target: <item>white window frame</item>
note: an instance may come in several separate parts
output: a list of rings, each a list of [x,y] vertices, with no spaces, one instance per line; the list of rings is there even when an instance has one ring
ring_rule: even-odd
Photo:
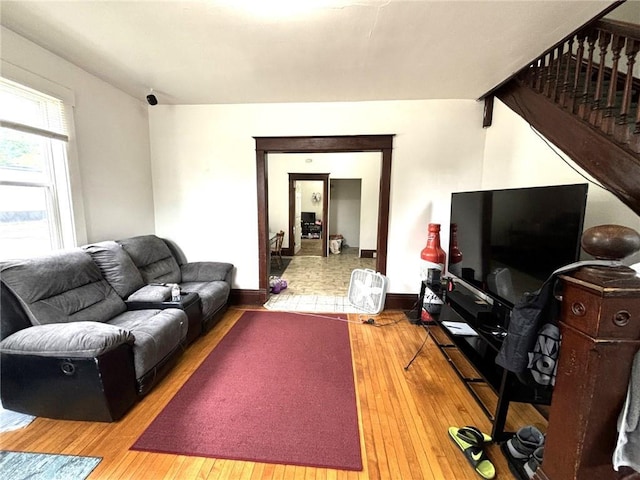
[[[49,148],[63,148],[66,159],[62,161],[53,161],[51,167],[51,183],[31,182],[0,182],[5,185],[44,187],[48,190],[48,203],[57,207],[49,208],[50,222],[56,225],[57,234],[54,239],[58,248],[68,248],[86,243],[87,238],[82,197],[82,187],[80,179],[80,171],[78,163],[73,114],[75,99],[72,91],[60,85],[25,70],[2,59],[1,64],[3,78],[14,82],[62,101],[64,115],[67,127],[67,138],[35,129],[31,133],[59,140],[64,140],[64,142],[52,141]],[[6,127],[13,129],[11,125],[4,122]],[[16,130],[28,131],[24,127]]]

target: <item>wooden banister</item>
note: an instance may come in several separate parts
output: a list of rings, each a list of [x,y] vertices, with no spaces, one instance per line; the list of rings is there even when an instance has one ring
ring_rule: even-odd
[[[525,84],[591,124],[634,153],[640,153],[640,139],[636,138],[640,127],[629,120],[638,118],[640,98],[640,79],[633,77],[633,70],[640,47],[640,26],[620,21],[599,20],[585,27],[533,61],[515,76],[521,84]],[[623,54],[626,59],[626,69],[621,61]],[[595,52],[597,46],[598,50],[597,59]]]
[[[640,50],[640,25],[601,18],[625,2],[621,0],[610,5],[599,16],[581,27],[547,50],[511,77],[487,92],[481,99],[496,96],[567,153],[570,157],[640,216],[640,116],[640,78],[632,77]],[[552,112],[545,103],[553,106],[561,112]],[[568,122],[575,122],[581,125],[568,125]],[[520,89],[528,89],[532,95]],[[570,130],[574,135],[565,135]],[[574,137],[579,131],[581,137]]]

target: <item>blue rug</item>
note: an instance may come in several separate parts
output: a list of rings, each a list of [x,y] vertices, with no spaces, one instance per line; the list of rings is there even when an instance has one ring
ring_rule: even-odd
[[[278,265],[277,261],[273,260],[270,266],[271,267],[270,271],[270,275],[273,276],[282,276],[282,275],[288,266],[292,259],[292,257],[282,257],[282,266]]]
[[[4,451],[0,451],[0,476],[6,479],[19,480],[23,479],[38,480],[84,480],[103,459],[96,457],[85,457],[69,455],[63,455]]]

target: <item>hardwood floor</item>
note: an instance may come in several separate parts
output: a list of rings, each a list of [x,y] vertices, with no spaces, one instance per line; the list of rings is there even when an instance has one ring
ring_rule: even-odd
[[[188,348],[168,376],[117,423],[104,423],[61,421],[39,418],[24,429],[0,434],[0,447],[5,450],[97,456],[104,458],[88,479],[190,479],[339,480],[389,479],[393,480],[424,479],[462,480],[479,478],[447,435],[448,426],[476,425],[487,433],[491,430],[489,421],[467,391],[431,339],[427,340],[422,350],[408,370],[404,368],[425,340],[425,329],[408,323],[401,311],[386,311],[376,317],[377,324],[399,322],[382,327],[353,323],[349,324],[358,399],[364,470],[360,472],[352,472],[296,466],[277,465],[132,451],[128,449],[239,318],[246,308],[238,307],[229,310],[219,325]],[[544,431],[547,427],[544,418],[530,405],[514,404],[510,411],[507,426],[511,431],[527,424],[535,424]],[[496,467],[500,479],[513,478],[497,445],[489,445],[486,451]],[[350,320],[356,321],[358,315],[350,315]]]

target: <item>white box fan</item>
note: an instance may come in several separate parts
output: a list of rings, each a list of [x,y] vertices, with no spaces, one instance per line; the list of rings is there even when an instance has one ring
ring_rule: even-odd
[[[387,285],[387,280],[385,276],[379,273],[369,269],[354,269],[351,275],[348,293],[348,300],[352,306],[369,314],[378,314],[384,309]]]

